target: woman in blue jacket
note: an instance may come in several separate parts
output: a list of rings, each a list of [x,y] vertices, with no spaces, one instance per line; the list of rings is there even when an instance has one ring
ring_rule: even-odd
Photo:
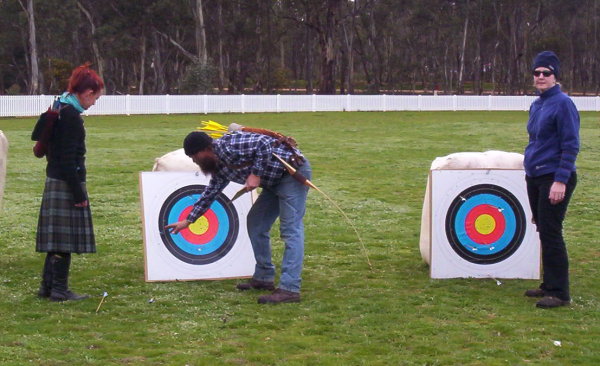
[[[532,67],[534,86],[539,91],[539,97],[531,105],[527,127],[529,142],[525,150],[524,168],[525,166],[528,195],[534,221],[537,226],[541,243],[543,274],[543,281],[539,288],[526,291],[525,295],[529,297],[541,297],[536,306],[542,308],[553,308],[569,304],[571,299],[569,291],[569,265],[566,247],[562,234],[563,222],[569,201],[577,183],[575,162],[579,149],[579,133],[580,121],[579,114],[572,100],[562,92],[557,80],[560,69],[560,63],[556,54],[550,51],[543,51],[536,56]]]

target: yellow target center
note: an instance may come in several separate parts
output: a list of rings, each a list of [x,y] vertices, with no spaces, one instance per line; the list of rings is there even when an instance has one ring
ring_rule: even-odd
[[[188,227],[188,228],[193,234],[197,235],[201,235],[205,233],[208,229],[209,225],[207,218],[204,216],[202,216]]]
[[[485,235],[489,234],[495,230],[496,224],[494,219],[491,215],[485,214],[481,214],[475,221],[475,227],[477,231],[478,232],[484,235]]]

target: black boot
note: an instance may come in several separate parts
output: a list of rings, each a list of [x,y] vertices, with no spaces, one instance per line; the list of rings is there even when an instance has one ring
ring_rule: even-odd
[[[72,300],[82,300],[88,298],[88,295],[79,295],[72,292],[68,289],[68,280],[71,257],[70,253],[60,253],[52,255],[50,262],[52,269],[52,285],[50,297],[50,300],[58,302]]]
[[[42,275],[42,279],[38,293],[38,297],[42,298],[46,298],[50,297],[52,284],[52,268],[50,263],[51,253],[47,253],[43,269]]]

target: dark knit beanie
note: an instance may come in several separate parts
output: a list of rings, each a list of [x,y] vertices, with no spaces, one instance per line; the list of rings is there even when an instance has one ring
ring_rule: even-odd
[[[550,69],[554,74],[557,78],[559,76],[560,66],[560,62],[557,56],[554,52],[550,51],[543,51],[538,54],[535,58],[532,67],[532,71],[539,67],[544,67]]]
[[[187,156],[191,156],[200,151],[203,150],[212,145],[213,139],[205,133],[199,131],[195,131],[188,134],[183,141],[183,145],[184,151]]]

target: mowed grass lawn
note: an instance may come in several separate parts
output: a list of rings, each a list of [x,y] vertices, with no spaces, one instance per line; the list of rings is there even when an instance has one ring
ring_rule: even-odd
[[[361,113],[322,113],[114,116],[87,117],[88,183],[99,253],[73,257],[71,284],[74,290],[95,296],[82,302],[52,303],[35,297],[44,256],[34,251],[36,224],[45,174],[45,162],[32,156],[30,134],[35,118],[0,119],[0,126],[10,141],[7,181],[0,221],[0,365],[487,365],[600,365],[600,286],[599,209],[600,113],[582,113],[582,150],[578,158],[579,182],[564,225],[570,255],[573,305],[553,310],[536,309],[534,300],[523,297],[524,290],[537,286],[537,281],[477,279],[432,280],[419,252],[420,217],[428,170],[433,158],[455,152],[495,150],[522,152],[526,142],[526,112],[365,112]],[[310,193],[306,220],[306,252],[301,303],[272,306],[259,305],[256,301],[261,292],[238,292],[234,287],[238,280],[145,283],[138,180],[138,172],[151,170],[155,158],[180,147],[183,137],[206,119],[272,129],[295,137],[313,165],[314,181],[347,212],[362,236],[374,268],[370,270],[353,230],[331,204],[315,191]],[[273,229],[275,264],[280,262],[283,244]],[[104,290],[109,294],[98,313],[96,309]]]

